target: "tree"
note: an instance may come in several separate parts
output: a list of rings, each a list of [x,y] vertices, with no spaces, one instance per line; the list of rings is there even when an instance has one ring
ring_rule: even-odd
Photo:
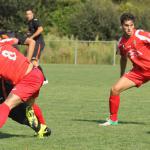
[[[87,2],[79,7],[77,13],[73,14],[70,19],[70,25],[71,31],[74,35],[80,39],[87,40],[96,40],[94,39],[98,36],[100,40],[106,40],[113,39],[116,35],[116,33],[118,29],[118,23],[119,25],[118,17],[116,12],[117,12],[113,4],[109,1],[104,1],[94,0],[92,1],[88,0]]]

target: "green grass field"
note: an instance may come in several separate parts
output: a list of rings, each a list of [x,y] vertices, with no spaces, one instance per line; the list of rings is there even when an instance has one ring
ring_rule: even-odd
[[[150,148],[150,98],[150,86],[147,84],[138,89],[134,88],[121,94],[121,104],[119,113],[120,123],[118,126],[104,127],[98,127],[98,123],[104,121],[108,116],[108,105],[109,89],[119,76],[119,66],[97,65],[43,65],[46,73],[49,80],[49,84],[43,87],[37,102],[42,109],[48,125],[52,130],[52,134],[50,137],[43,139],[34,138],[34,133],[30,128],[18,124],[9,119],[5,125],[0,131],[0,150],[149,150]]]

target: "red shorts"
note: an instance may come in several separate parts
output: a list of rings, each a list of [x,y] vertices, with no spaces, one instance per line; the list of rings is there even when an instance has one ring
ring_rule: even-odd
[[[34,98],[38,97],[40,88],[42,86],[44,79],[42,72],[37,68],[33,68],[33,70],[24,77],[23,78],[20,82],[15,85],[11,92],[11,93],[16,95],[20,97],[22,99],[20,100],[26,101],[30,99],[30,98]]]
[[[135,69],[133,69],[127,73],[126,72],[123,76],[127,78],[135,83],[137,87],[141,86],[144,82],[145,83],[150,80],[150,71],[143,71]]]

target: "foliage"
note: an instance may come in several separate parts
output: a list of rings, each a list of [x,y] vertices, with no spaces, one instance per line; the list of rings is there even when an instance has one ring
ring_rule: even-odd
[[[116,9],[112,3],[108,1],[104,1],[94,0],[92,1],[88,0],[85,4],[80,6],[79,9],[79,11],[70,18],[70,26],[72,33],[80,39],[89,40],[96,40],[94,39],[98,36],[100,40],[106,40],[113,39],[116,35],[116,34],[118,27],[119,22],[118,21],[117,16]]]
[[[25,22],[25,10],[28,8],[32,8],[36,15],[41,21],[44,27],[45,34],[49,33],[54,34],[58,36],[68,35],[70,38],[73,34],[77,39],[88,40],[95,40],[96,37],[101,40],[110,40],[115,39],[116,35],[120,35],[119,26],[119,19],[120,15],[124,12],[130,12],[134,14],[137,19],[137,24],[136,22],[138,28],[142,28],[146,30],[150,30],[150,12],[149,8],[150,2],[149,0],[91,0],[33,0],[35,1],[28,0],[24,1],[20,0],[1,0],[0,9],[0,30],[10,30],[17,31],[19,30],[24,31],[26,27]]]

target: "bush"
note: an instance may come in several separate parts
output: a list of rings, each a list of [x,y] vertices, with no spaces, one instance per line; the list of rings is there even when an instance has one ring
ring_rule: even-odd
[[[108,1],[104,1],[94,0],[92,1],[88,0],[85,4],[81,5],[78,9],[79,9],[76,13],[71,16],[70,21],[70,29],[73,34],[74,35],[78,38],[84,40],[96,40],[94,39],[98,36],[100,40],[108,40],[113,39],[116,35],[117,30],[118,32],[118,27],[119,23],[117,14],[117,10],[115,6],[112,2]]]

